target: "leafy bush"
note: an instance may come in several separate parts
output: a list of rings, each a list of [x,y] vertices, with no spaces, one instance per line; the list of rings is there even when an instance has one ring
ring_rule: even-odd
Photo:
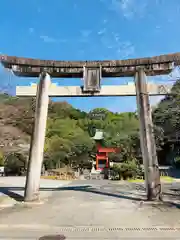
[[[113,167],[113,173],[114,179],[118,179],[119,180],[123,178],[123,180],[125,180],[129,178],[135,178],[137,176],[139,168],[137,163],[136,159],[132,159],[134,160],[123,162],[124,163],[114,164]]]
[[[5,173],[8,175],[21,175],[25,172],[27,165],[26,159],[22,154],[14,152],[10,153],[10,154],[6,156],[5,165],[4,163],[5,169]]]

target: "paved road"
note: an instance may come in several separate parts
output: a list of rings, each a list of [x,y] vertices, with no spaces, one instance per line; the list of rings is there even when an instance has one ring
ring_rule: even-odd
[[[5,207],[14,205],[17,202],[14,200],[23,200],[24,195],[25,177],[0,177],[0,210],[4,208]],[[45,179],[41,179],[40,182],[40,196],[41,200],[43,200],[50,196],[57,187],[61,187],[66,185],[70,183],[70,181],[66,181],[56,180],[57,181]]]
[[[12,209],[7,209],[0,212],[0,239],[38,239],[44,235],[53,234],[61,234],[65,235],[66,239],[121,239],[129,237],[128,239],[141,238],[155,239],[157,237],[164,239],[177,239],[180,235],[180,214],[179,205],[172,205],[168,203],[151,205],[143,201],[144,197],[143,187],[138,184],[126,183],[128,184],[115,184],[108,181],[95,180],[93,181],[76,181],[72,183],[67,187],[63,187],[58,189],[45,204],[31,207],[21,205],[17,206]],[[171,186],[167,184],[163,189],[167,192]],[[180,185],[176,184],[173,188],[178,188]]]
[[[0,177],[0,187],[2,184],[6,186],[20,187],[24,187],[25,185],[25,177]],[[55,188],[61,186],[62,186],[67,183],[70,183],[70,181],[60,180],[41,179],[40,182],[40,187],[43,188]]]

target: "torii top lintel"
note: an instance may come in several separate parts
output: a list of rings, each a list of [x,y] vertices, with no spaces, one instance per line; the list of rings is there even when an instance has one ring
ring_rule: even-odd
[[[83,77],[83,67],[96,68],[101,67],[102,73],[102,77],[125,77],[134,76],[134,74],[139,67],[143,67],[147,75],[151,76],[164,74],[168,74],[172,70],[173,66],[180,65],[180,52],[177,53],[157,56],[153,57],[132,59],[122,60],[116,60],[94,61],[62,61],[46,60],[34,59],[18,57],[14,56],[0,55],[0,61],[5,68],[13,69],[12,70],[16,75],[26,77],[38,77],[42,71],[47,71],[52,77],[81,78]]]

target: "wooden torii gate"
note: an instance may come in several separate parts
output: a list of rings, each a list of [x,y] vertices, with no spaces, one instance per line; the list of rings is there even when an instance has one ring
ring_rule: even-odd
[[[57,61],[22,58],[12,56],[0,55],[0,61],[4,67],[12,70],[15,75],[22,77],[41,77],[38,86],[21,86],[16,88],[16,96],[36,96],[36,105],[34,129],[31,141],[31,145],[29,157],[28,168],[25,191],[25,201],[35,201],[39,199],[39,191],[41,168],[43,160],[43,155],[45,136],[46,124],[48,109],[49,97],[56,96],[69,96],[73,97],[80,96],[130,96],[137,95],[137,104],[140,122],[140,132],[141,148],[145,170],[146,188],[148,200],[161,199],[161,189],[156,150],[151,114],[151,110],[149,102],[149,95],[164,95],[169,93],[171,86],[165,85],[147,84],[146,76],[151,76],[168,74],[173,70],[174,66],[180,65],[180,52],[175,54],[163,55],[155,57],[124,60],[98,61]],[[123,86],[101,86],[101,78],[106,77],[135,77],[135,86],[131,85]],[[84,78],[84,87],[62,87],[51,85],[51,77],[56,78]]]

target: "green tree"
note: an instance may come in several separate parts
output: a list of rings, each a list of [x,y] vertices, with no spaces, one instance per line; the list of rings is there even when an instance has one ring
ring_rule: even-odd
[[[4,166],[4,156],[2,152],[0,150],[0,166]]]
[[[173,86],[171,92],[171,94],[166,96],[158,105],[156,109],[154,110],[153,115],[153,120],[155,125],[162,129],[163,129],[164,134],[164,138],[171,141],[172,140],[178,140],[179,137],[180,139],[180,130],[179,126],[180,122],[180,80],[178,80]]]
[[[92,149],[94,145],[94,142],[90,137],[87,132],[86,132],[78,126],[78,124],[76,120],[72,120],[68,118],[64,119],[50,119],[48,120],[48,124],[46,138],[46,145],[45,149],[46,153],[46,162],[48,156],[51,162],[52,160],[54,167],[60,166],[61,163],[70,165],[75,164],[75,158],[77,164],[75,165],[78,165],[78,159],[82,159],[82,155],[86,159],[88,159],[89,154]]]

